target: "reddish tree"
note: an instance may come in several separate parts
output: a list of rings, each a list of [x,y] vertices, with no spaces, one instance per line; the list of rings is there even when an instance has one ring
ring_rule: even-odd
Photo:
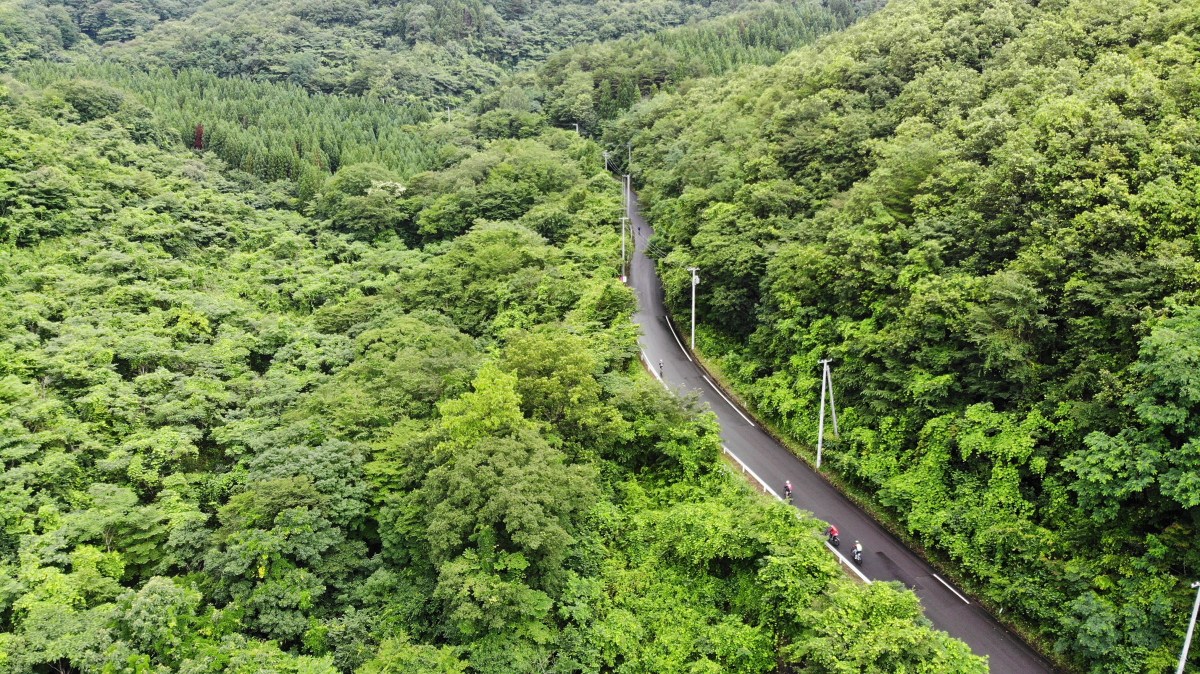
[[[197,124],[195,128],[194,141],[193,149],[204,150],[204,128],[203,124]]]

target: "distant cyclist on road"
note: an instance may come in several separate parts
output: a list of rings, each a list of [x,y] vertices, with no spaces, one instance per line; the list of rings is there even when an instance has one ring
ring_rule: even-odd
[[[792,500],[793,487],[791,481],[786,479],[783,489],[783,497],[784,501],[790,504]]]

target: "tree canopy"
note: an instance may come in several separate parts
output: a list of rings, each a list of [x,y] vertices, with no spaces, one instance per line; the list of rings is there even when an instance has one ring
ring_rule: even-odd
[[[701,268],[698,344],[755,409],[798,440],[815,439],[819,358],[833,358],[844,433],[824,454],[836,471],[893,516],[917,541],[957,565],[975,591],[1046,641],[1070,666],[1097,672],[1160,672],[1177,658],[1200,559],[1190,541],[1196,527],[1195,320],[1200,281],[1196,73],[1199,15],[1193,3],[1151,0],[1141,2],[897,0],[865,20],[765,67],[751,68],[646,100],[607,132],[610,144],[634,142],[633,164],[653,223],[669,301],[686,311],[687,265]]]
[[[715,417],[667,394],[638,368],[633,294],[618,281],[620,192],[594,142],[543,123],[498,125],[473,112],[448,120],[373,100],[310,95],[292,86],[98,63],[76,50],[71,68],[33,61],[67,45],[15,30],[3,34],[19,55],[0,92],[0,462],[0,672],[545,672],[844,671],[827,650],[861,638],[878,642],[855,665],[873,671],[983,672],[987,665],[925,620],[913,595],[897,585],[855,585],[823,550],[817,522],[754,493],[723,467]],[[119,4],[63,6],[87,42],[135,45],[184,17],[204,18],[204,6]],[[335,27],[349,13],[377,10],[352,4],[304,8],[303,21]]]

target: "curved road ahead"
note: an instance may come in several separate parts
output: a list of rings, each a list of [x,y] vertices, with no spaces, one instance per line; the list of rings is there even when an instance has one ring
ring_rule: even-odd
[[[843,542],[861,541],[865,549],[861,571],[872,579],[900,581],[919,595],[927,616],[938,628],[967,643],[976,654],[988,656],[991,671],[998,674],[1025,674],[1056,671],[1019,638],[997,623],[989,613],[942,580],[931,567],[765,432],[746,414],[722,395],[683,348],[689,335],[675,333],[666,320],[662,289],[651,260],[644,254],[651,231],[637,208],[636,198],[631,195],[631,218],[635,244],[629,281],[637,293],[639,310],[633,319],[642,327],[640,343],[648,362],[656,370],[661,360],[664,383],[677,392],[696,391],[719,417],[723,442],[727,449],[764,481],[778,490],[786,479],[794,483],[794,504],[821,519],[838,525]]]

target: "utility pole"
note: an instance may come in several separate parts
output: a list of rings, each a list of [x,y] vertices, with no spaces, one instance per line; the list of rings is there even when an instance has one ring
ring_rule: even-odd
[[[825,359],[818,361],[822,366],[822,378],[820,400],[817,457],[816,466],[819,471],[822,462],[823,438],[825,411],[825,398],[827,389],[828,391],[833,420],[835,438],[838,434],[836,415],[836,408],[834,402],[830,367],[831,359]]]
[[[606,149],[602,154],[604,162],[604,165],[606,172],[609,171],[609,153]]]
[[[627,170],[631,175],[632,169],[632,142],[628,140],[627,145]]]
[[[695,345],[696,306],[696,287],[699,282],[698,271],[698,267],[688,267],[687,269],[692,273],[691,282],[692,289],[691,306],[691,327],[690,348],[694,351]]]
[[[1200,609],[1200,582],[1193,582],[1190,587],[1197,590],[1197,595],[1193,607],[1189,624],[1187,630],[1183,648],[1177,667],[1176,674],[1183,674],[1189,651],[1197,618],[1197,614]]]

